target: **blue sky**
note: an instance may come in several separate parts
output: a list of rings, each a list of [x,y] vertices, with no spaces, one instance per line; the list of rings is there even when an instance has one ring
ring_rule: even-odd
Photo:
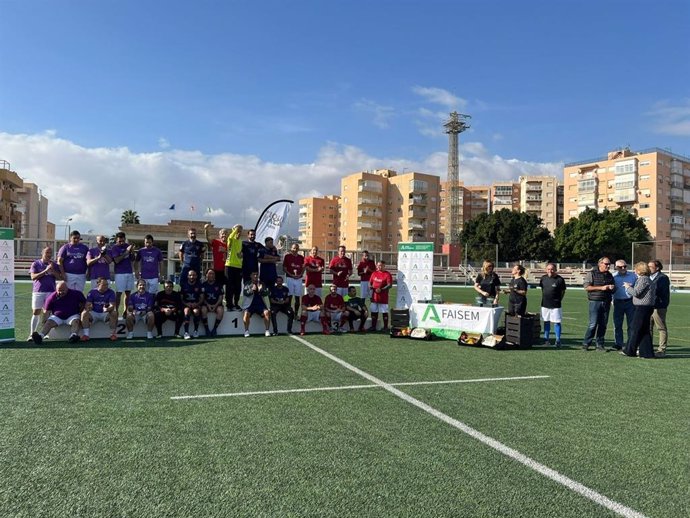
[[[0,155],[24,178],[38,183],[50,200],[50,218],[57,223],[70,217],[81,226],[111,232],[124,208],[135,208],[146,222],[163,222],[172,217],[206,217],[224,226],[240,220],[247,225],[271,198],[338,193],[340,176],[381,166],[446,175],[447,141],[440,124],[452,109],[472,115],[472,128],[461,136],[461,176],[469,185],[514,178],[521,174],[560,173],[563,162],[595,157],[625,145],[638,149],[659,146],[690,156],[690,35],[690,2],[682,1],[367,1],[260,1],[0,0],[0,71]],[[96,196],[108,184],[110,209],[105,212],[79,202]],[[171,214],[167,209],[172,202],[188,211]]]

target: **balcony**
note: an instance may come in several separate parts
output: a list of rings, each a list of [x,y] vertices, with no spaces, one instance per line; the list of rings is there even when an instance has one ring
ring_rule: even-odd
[[[367,180],[358,182],[358,192],[363,192],[382,193],[383,187],[380,182],[369,181],[365,181]]]
[[[1,200],[4,202],[14,203],[18,203],[18,194],[14,191],[9,189],[5,189],[2,191]]]
[[[422,208],[417,208],[410,211],[410,217],[413,218],[423,219],[427,217],[427,211]]]
[[[542,201],[542,196],[540,195],[527,195],[526,198],[527,201]]]
[[[526,187],[526,191],[530,192],[541,191],[542,191],[542,185],[540,184],[527,184]]]
[[[367,229],[380,230],[382,229],[382,225],[381,223],[377,223],[360,221],[358,222],[357,223],[357,229]]]
[[[369,219],[373,219],[380,220],[382,216],[382,212],[374,210],[360,210],[356,213],[358,218]]]
[[[409,231],[419,230],[423,230],[426,228],[425,225],[420,222],[416,222],[410,221],[409,224]]]
[[[426,195],[412,195],[412,193],[409,197],[409,202],[410,206],[419,205],[426,205],[427,201],[427,199]]]
[[[359,206],[368,206],[381,207],[383,203],[382,197],[376,197],[360,196],[357,201]]]

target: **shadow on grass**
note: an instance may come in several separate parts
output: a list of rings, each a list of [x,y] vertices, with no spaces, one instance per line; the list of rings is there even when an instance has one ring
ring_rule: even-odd
[[[0,350],[7,349],[106,349],[147,348],[165,348],[188,347],[207,343],[211,343],[211,341],[200,339],[185,340],[178,338],[169,337],[169,338],[142,340],[132,340],[120,339],[117,341],[111,341],[107,339],[92,339],[87,342],[72,343],[65,341],[44,340],[40,345],[32,342],[17,342],[6,344],[0,344]]]

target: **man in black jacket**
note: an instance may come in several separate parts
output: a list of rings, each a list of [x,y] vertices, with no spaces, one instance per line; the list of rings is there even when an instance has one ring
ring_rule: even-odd
[[[666,313],[670,300],[670,281],[668,276],[661,271],[663,266],[660,260],[656,259],[649,262],[648,265],[651,273],[650,278],[652,282],[656,284],[656,293],[655,308],[652,315],[650,332],[653,332],[653,326],[656,325],[659,331],[659,345],[655,357],[663,357],[666,355],[667,339]]]
[[[600,352],[605,352],[604,341],[609,315],[613,291],[615,290],[615,285],[613,277],[609,270],[611,263],[610,259],[606,257],[602,257],[598,262],[597,266],[587,273],[584,282],[584,288],[587,293],[589,304],[589,323],[583,341],[582,350],[587,351],[596,335],[596,350]]]

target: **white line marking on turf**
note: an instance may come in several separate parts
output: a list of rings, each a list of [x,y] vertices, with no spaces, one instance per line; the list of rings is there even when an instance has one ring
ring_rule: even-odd
[[[425,403],[397,389],[391,385],[331,354],[317,347],[300,337],[293,336],[291,337],[318,353],[328,358],[349,370],[359,375],[409,403],[421,409],[442,421],[456,428],[510,458],[519,462],[533,470],[608,509],[627,518],[647,518],[643,514],[609,498],[582,484],[554,470],[486,435],[460,421],[449,416],[437,410]]]
[[[324,391],[349,390],[371,388],[381,388],[381,386],[376,384],[371,384],[367,385],[357,385],[330,387],[319,387],[296,389],[281,389],[262,391],[255,391],[228,393],[206,394],[198,395],[176,396],[171,397],[172,400],[199,399],[208,398],[231,397],[281,394]],[[426,381],[391,383],[392,386],[428,385],[443,384],[473,383],[478,382],[506,381],[538,379],[548,378],[551,376],[543,375],[537,375],[535,376],[505,377],[499,378],[488,378],[457,380]]]

